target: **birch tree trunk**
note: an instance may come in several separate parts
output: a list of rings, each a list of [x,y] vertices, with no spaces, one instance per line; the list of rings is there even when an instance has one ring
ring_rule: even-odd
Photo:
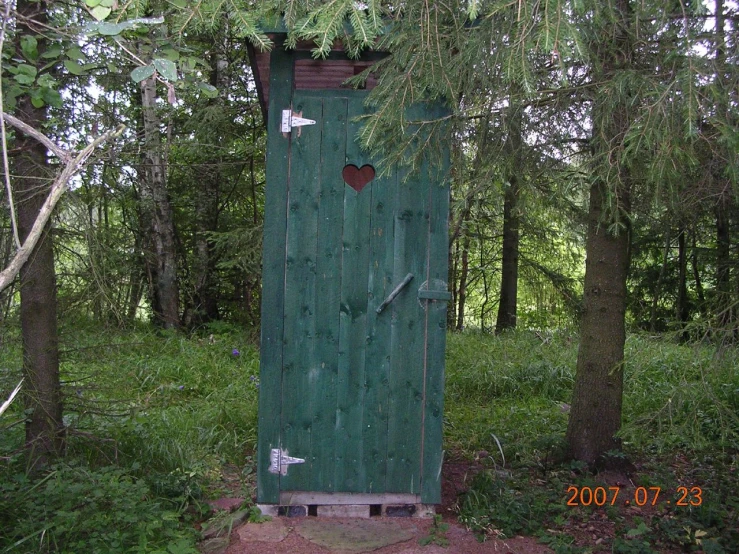
[[[140,212],[142,220],[142,227],[147,244],[145,250],[145,259],[151,283],[151,299],[155,320],[165,328],[178,328],[180,324],[179,303],[179,288],[177,278],[177,262],[175,232],[172,210],[167,191],[167,170],[164,158],[159,118],[156,109],[156,81],[154,76],[141,81],[140,86],[144,140],[142,159],[143,170],[140,181]]]

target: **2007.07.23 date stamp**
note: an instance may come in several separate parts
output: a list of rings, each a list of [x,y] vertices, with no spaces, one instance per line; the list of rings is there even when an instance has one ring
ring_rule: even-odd
[[[696,507],[701,505],[703,501],[703,492],[701,487],[687,487],[683,486],[677,487],[675,492],[671,497],[667,491],[664,495],[661,487],[637,487],[632,492],[621,494],[622,487],[608,487],[570,486],[567,490],[567,506],[602,506],[609,505],[640,506],[663,504],[684,507]]]

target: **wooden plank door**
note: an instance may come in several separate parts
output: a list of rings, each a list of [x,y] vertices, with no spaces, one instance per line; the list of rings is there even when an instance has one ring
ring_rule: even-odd
[[[265,310],[271,310],[267,299],[282,297],[275,303],[282,315],[280,337],[263,337],[260,403],[259,476],[258,496],[261,502],[288,503],[293,493],[312,491],[320,494],[415,495],[427,503],[439,502],[445,303],[439,290],[446,288],[446,230],[448,190],[422,176],[402,180],[397,174],[369,179],[372,163],[354,141],[359,123],[352,120],[363,113],[362,91],[294,91],[292,110],[317,124],[293,129],[286,141],[285,194],[267,208],[267,218],[280,219],[283,271],[275,277],[265,265]],[[266,452],[276,448],[305,462],[289,465],[283,474],[265,472]],[[380,309],[390,294],[405,282],[393,300]],[[265,249],[269,240],[277,247],[277,239],[265,236]]]

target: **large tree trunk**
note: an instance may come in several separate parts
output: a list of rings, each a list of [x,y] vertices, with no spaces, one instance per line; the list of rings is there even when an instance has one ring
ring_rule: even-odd
[[[508,329],[515,329],[517,321],[517,295],[519,252],[520,232],[519,202],[520,190],[519,175],[522,171],[522,148],[523,144],[522,135],[522,118],[523,112],[515,91],[510,98],[510,107],[508,111],[508,135],[506,141],[506,147],[509,163],[504,199],[503,237],[502,250],[501,285],[495,333],[499,334]]]
[[[567,440],[572,457],[593,464],[603,453],[619,448],[619,443],[615,437],[621,425],[623,385],[623,364],[625,336],[626,282],[628,269],[629,233],[625,231],[616,236],[609,233],[602,219],[602,208],[607,192],[605,183],[600,182],[591,187],[588,232],[586,250],[587,254],[580,342],[577,361],[577,370],[567,434]]]
[[[496,325],[496,335],[508,329],[515,329],[517,321],[517,297],[520,227],[520,219],[518,213],[518,204],[519,188],[517,176],[511,175],[505,191],[504,208],[501,286]]]
[[[36,468],[45,464],[53,457],[62,453],[64,442],[58,349],[56,285],[51,227],[49,223],[29,259],[20,270],[21,317],[25,403],[28,413],[26,423],[26,442],[32,467]],[[21,243],[28,236],[50,188],[51,180],[47,165],[46,148],[31,137],[16,130],[15,156],[13,165],[15,198],[18,211],[18,224]],[[19,0],[17,7],[18,15],[16,45],[24,34],[33,34],[41,42],[42,38],[34,33],[28,25],[32,20],[41,25],[46,22],[45,4],[23,0]],[[33,107],[29,98],[25,95],[17,103],[17,118],[36,129],[42,129],[46,120],[46,109]]]
[[[614,100],[608,84],[617,76],[618,71],[629,69],[634,50],[630,33],[632,17],[628,0],[615,0],[612,28],[602,29],[595,53],[601,60],[601,74],[593,76],[600,87],[594,99],[592,144],[594,156],[594,180],[591,186],[586,247],[586,267],[580,341],[575,382],[567,434],[568,453],[575,459],[594,464],[607,452],[621,447],[616,437],[621,425],[623,386],[623,367],[625,336],[626,287],[629,262],[631,174],[623,158],[623,138],[629,127],[633,99],[625,92]],[[619,222],[619,232],[611,232],[611,223],[615,220]]]
[[[166,166],[164,160],[158,117],[156,111],[156,80],[152,77],[140,82],[143,124],[144,128],[143,173],[140,186],[142,229],[146,235],[147,242],[146,263],[152,289],[152,307],[156,321],[165,328],[178,328],[180,324],[179,305],[179,289],[177,279],[177,258],[173,215],[166,188]]]

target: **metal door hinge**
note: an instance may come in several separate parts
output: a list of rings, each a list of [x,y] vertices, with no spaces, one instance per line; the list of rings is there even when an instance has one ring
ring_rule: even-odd
[[[302,112],[296,114],[289,109],[282,111],[281,128],[281,132],[286,133],[290,132],[293,127],[298,127],[310,125],[315,125],[316,121],[302,117]]]
[[[275,474],[287,475],[288,466],[292,464],[300,464],[305,463],[305,459],[297,458],[288,456],[286,451],[283,451],[278,448],[276,449],[271,449],[270,456],[270,463],[269,472]]]

